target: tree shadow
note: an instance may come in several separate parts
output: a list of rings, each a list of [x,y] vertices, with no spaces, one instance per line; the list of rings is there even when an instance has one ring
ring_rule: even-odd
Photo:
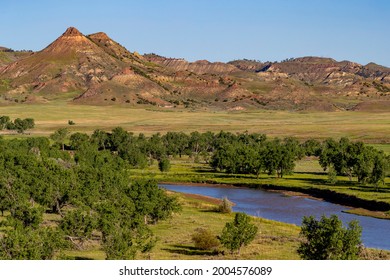
[[[388,188],[378,188],[370,186],[355,186],[357,187],[353,187],[349,189],[354,190],[362,192],[367,192],[384,193],[390,193],[390,189]]]
[[[322,178],[293,178],[285,177],[281,179],[285,179],[287,181],[301,181],[308,182],[314,185],[322,185],[327,183],[327,180]]]
[[[323,172],[317,171],[319,172],[310,171],[312,172],[304,171],[294,171],[294,173],[299,174],[303,174],[318,175],[326,175],[327,173],[328,172]]]
[[[205,250],[197,248],[198,247],[183,245],[171,245],[172,248],[167,248],[161,249],[168,252],[173,253],[191,256],[195,255],[208,256],[214,256],[219,254],[220,253],[216,250]]]
[[[74,260],[95,260],[93,258],[85,257],[76,256],[75,255]]]

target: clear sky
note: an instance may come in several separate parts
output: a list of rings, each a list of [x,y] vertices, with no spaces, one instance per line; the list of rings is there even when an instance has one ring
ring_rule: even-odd
[[[29,1],[25,0],[13,1],[0,0],[0,45],[16,49],[26,49],[39,50],[45,47],[64,32],[67,27],[74,26],[84,34],[89,34],[102,31],[131,51],[136,51],[142,54],[151,52],[170,57],[184,58],[190,61],[205,59],[212,61],[226,61],[244,58],[266,61],[274,61],[292,57],[311,56],[331,57],[337,60],[349,60],[364,64],[372,61],[390,67],[390,1],[386,0],[321,0],[188,0],[92,0],[41,0]]]

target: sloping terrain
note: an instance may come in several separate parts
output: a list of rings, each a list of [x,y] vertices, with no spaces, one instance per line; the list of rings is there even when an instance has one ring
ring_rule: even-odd
[[[53,97],[67,99],[72,98],[75,103],[103,105],[108,104],[147,104],[164,107],[209,108],[228,110],[264,109],[332,111],[337,110],[390,110],[390,69],[373,63],[362,65],[347,61],[338,62],[330,58],[312,57],[305,57],[276,62],[263,62],[252,60],[237,60],[226,63],[201,60],[193,62],[175,58],[167,58],[154,54],[141,55],[136,52],[132,53],[104,33],[100,32],[85,36],[74,27],[70,27],[57,39],[40,52],[14,52],[6,48],[0,48],[0,93],[2,102],[46,102]]]

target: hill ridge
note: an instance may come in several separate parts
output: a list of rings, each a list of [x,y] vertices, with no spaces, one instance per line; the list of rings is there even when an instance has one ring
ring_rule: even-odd
[[[232,61],[227,63],[202,60],[191,62],[178,58],[168,58],[154,54],[139,55],[135,52],[131,52],[103,32],[85,35],[74,27],[68,27],[63,34],[42,50],[19,58],[0,52],[0,79],[5,86],[0,86],[0,101],[33,100],[36,96],[48,100],[51,94],[75,92],[74,102],[103,105],[115,103],[132,104],[145,104],[168,107],[199,108],[211,108],[227,110],[268,109],[297,110],[356,110],[375,106],[387,110],[390,99],[390,69],[374,63],[363,65],[349,61],[337,61],[331,58],[311,56],[295,58],[277,62],[263,62],[245,59]]]

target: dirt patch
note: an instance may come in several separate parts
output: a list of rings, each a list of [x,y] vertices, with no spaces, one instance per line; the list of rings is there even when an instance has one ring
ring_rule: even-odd
[[[198,199],[205,202],[216,205],[219,205],[222,201],[223,200],[211,197],[205,196],[194,194],[192,194],[182,193],[182,195],[188,198],[191,198]]]

